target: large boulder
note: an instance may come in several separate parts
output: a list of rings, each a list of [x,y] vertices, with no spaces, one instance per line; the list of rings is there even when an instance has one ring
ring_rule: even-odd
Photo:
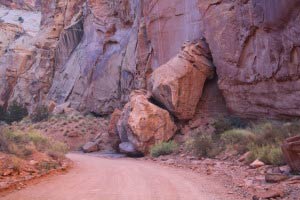
[[[99,150],[98,147],[98,146],[97,142],[89,142],[85,144],[82,148],[82,149],[84,153],[88,153],[95,152]]]
[[[212,62],[212,60],[208,46],[205,41],[201,41],[196,43],[188,43],[183,46],[181,52],[167,63],[159,67],[152,74],[149,83],[149,88],[154,98],[162,104],[179,119],[184,120],[190,119],[194,116],[196,108],[202,94],[204,84],[207,78],[212,78],[214,74],[214,68]]]
[[[286,161],[293,171],[298,172],[300,172],[300,136],[297,136],[293,137],[286,139],[282,145],[282,150]]]
[[[175,133],[177,128],[172,119],[169,113],[165,110],[157,106],[149,101],[150,95],[147,95],[145,90],[140,90],[138,91],[134,91],[130,96],[130,100],[125,106],[117,126],[119,137],[120,135],[121,142],[130,142],[134,146],[136,150],[145,154],[149,153],[149,148],[154,144],[158,142],[167,141],[172,138]]]

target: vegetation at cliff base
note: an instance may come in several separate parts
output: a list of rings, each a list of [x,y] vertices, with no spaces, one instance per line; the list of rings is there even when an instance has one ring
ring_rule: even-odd
[[[47,106],[41,105],[37,107],[31,115],[30,117],[32,121],[32,122],[37,123],[35,122],[40,122],[48,119],[50,115],[50,114],[48,110]]]
[[[45,136],[41,134],[35,130],[24,131],[3,129],[4,130],[0,130],[0,151],[5,153],[12,154],[18,157],[25,158],[30,156],[36,152],[42,152],[50,155],[54,155],[61,156],[66,153],[68,149],[66,145]]]
[[[178,144],[173,141],[168,141],[170,142],[164,142],[156,144],[151,148],[150,153],[152,157],[158,157],[162,155],[168,155],[173,153],[178,150]]]
[[[300,126],[300,121],[283,122],[267,120],[262,122],[252,123],[246,124],[237,118],[232,118],[228,119],[217,119],[215,123],[215,130],[214,134],[209,134],[195,130],[193,134],[185,144],[187,151],[192,153],[197,156],[202,157],[214,157],[223,152],[229,151],[232,152],[236,152],[237,155],[241,155],[247,152],[249,152],[248,156],[246,160],[249,163],[257,159],[258,159],[266,164],[275,165],[281,165],[285,164],[283,154],[281,148],[281,144],[285,139],[299,134]]]
[[[0,107],[0,121],[4,121],[8,123],[18,122],[22,120],[24,117],[28,116],[28,112],[26,107],[22,104],[17,102],[18,101],[13,101],[8,107],[6,111],[3,107]]]

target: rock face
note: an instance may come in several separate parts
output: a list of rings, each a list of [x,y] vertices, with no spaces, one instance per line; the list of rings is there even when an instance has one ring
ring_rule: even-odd
[[[143,11],[145,26],[146,35],[151,43],[152,49],[151,59],[149,61],[152,68],[155,69],[160,66],[167,62],[177,54],[181,47],[184,42],[188,41],[193,41],[197,39],[200,39],[202,35],[200,31],[201,25],[201,18],[200,11],[198,7],[198,0],[158,0],[144,0],[143,5]]]
[[[300,7],[300,0],[287,0],[287,1],[275,0],[222,1],[218,0],[212,1],[200,0],[199,3],[202,24],[201,29],[210,47],[219,78],[219,86],[222,91],[226,101],[227,107],[233,112],[242,116],[255,117],[260,116],[277,117],[300,116],[299,104],[300,96],[298,92],[300,86],[299,77],[299,50],[300,40],[297,36],[300,30],[300,17],[299,13]]]
[[[205,41],[199,41],[201,42],[187,44],[182,47],[182,51],[175,57],[165,64],[156,69],[152,74],[149,83],[150,90],[155,100],[156,100],[162,104],[180,120],[187,120],[193,118],[198,103],[202,94],[204,84],[207,78],[213,78],[214,72],[214,68],[212,63],[209,49]]]
[[[19,27],[22,31],[17,31],[15,35],[7,45],[2,48],[4,53],[0,58],[0,105],[6,106],[12,100],[16,100],[25,104],[31,109],[40,102],[46,101],[47,95],[52,84],[53,76],[55,70],[54,66],[55,62],[55,50],[57,47],[60,34],[65,26],[67,26],[71,23],[73,16],[77,13],[82,2],[73,0],[69,0],[67,6],[66,1],[45,1],[41,2],[41,8],[30,11],[10,10],[6,12],[7,8],[1,8],[1,12],[7,13],[1,17],[1,24],[9,25],[14,24]],[[34,1],[17,1],[10,4],[17,7]]]
[[[0,4],[10,7],[14,9],[33,10],[37,10],[36,9],[40,8],[42,0],[0,0]]]
[[[199,0],[75,0],[0,0],[0,4],[5,6],[0,8],[0,104],[6,106],[13,100],[23,101],[30,110],[36,105],[50,101],[60,104],[70,101],[71,107],[83,111],[88,111],[101,115],[111,114],[115,108],[119,108],[128,102],[130,91],[137,89],[145,89],[151,72],[174,57],[185,41],[205,38],[211,51],[214,64],[217,70],[219,87],[231,112],[248,117],[287,117],[300,116],[299,73],[299,52],[300,40],[298,36],[300,29],[299,20],[300,0],[245,0],[241,1]],[[209,96],[211,97],[210,102],[221,102],[222,98],[217,89]],[[204,104],[205,112],[211,112]],[[223,111],[223,106],[219,110]]]
[[[300,172],[300,136],[294,136],[296,137],[289,138],[283,143],[282,148],[283,153],[286,161],[293,171],[298,172]]]
[[[110,114],[115,108],[119,106],[123,98],[126,102],[126,96],[133,86],[134,73],[136,73],[135,52],[137,44],[137,37],[139,26],[139,1],[136,0],[132,1],[125,0],[121,1],[111,1],[103,0],[97,1],[92,0],[86,1],[86,5],[82,11],[84,15],[83,30],[83,35],[80,39],[80,34],[70,30],[62,38],[59,50],[57,52],[58,63],[52,86],[49,92],[48,98],[53,99],[59,103],[70,101],[73,107],[80,110],[87,110],[99,114]],[[66,59],[64,54],[68,54],[69,46],[69,39],[73,42],[81,41],[78,45],[72,45],[73,50],[70,55]]]
[[[136,150],[145,154],[149,152],[149,149],[153,144],[164,141],[168,141],[176,132],[177,128],[171,118],[170,114],[165,110],[149,102],[149,97],[143,89],[138,91],[134,91],[130,96],[130,100],[125,106],[120,119],[117,126],[119,135],[122,143],[125,142],[130,142],[134,146]]]

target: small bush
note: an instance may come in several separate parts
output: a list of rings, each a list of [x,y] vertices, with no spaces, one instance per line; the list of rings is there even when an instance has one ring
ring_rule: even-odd
[[[280,147],[283,141],[287,138],[299,134],[300,125],[299,121],[295,121],[287,123],[284,123],[276,121],[268,121],[257,124],[253,124],[249,129],[235,129],[224,132],[221,136],[221,140],[228,146],[226,147],[232,147],[240,153],[243,153],[250,150],[250,155],[247,160],[250,162],[259,159],[267,164],[278,165],[284,164],[284,161],[281,149]]]
[[[22,166],[21,161],[20,159],[16,157],[12,157],[11,159],[12,165],[12,169],[19,174],[21,171],[21,164]]]
[[[58,166],[58,163],[49,161],[44,161],[40,163],[39,163],[38,167],[40,171],[45,171],[47,172],[51,170],[51,169],[55,169],[58,168],[59,164]]]
[[[26,136],[25,137],[29,140],[27,141],[33,142],[33,143],[37,149],[37,150],[41,151],[45,149],[49,144],[48,145],[49,141],[49,138],[46,137],[42,135],[36,131],[30,130],[32,131],[27,132]]]
[[[278,144],[278,145],[282,143],[284,139],[299,134],[299,128],[297,132],[297,127],[300,127],[300,125],[298,122],[283,124],[279,122],[274,122],[270,121],[272,122],[267,122],[258,124],[253,126],[252,127],[253,132],[255,132],[257,136],[256,143],[257,144],[261,146],[271,144]]]
[[[13,101],[11,105],[8,107],[6,115],[6,121],[9,123],[22,121],[21,120],[28,115],[28,112],[25,106],[21,104],[16,101]]]
[[[214,129],[215,127],[216,134],[220,134],[228,130],[230,130],[236,128],[244,128],[248,125],[247,124],[245,121],[238,117],[232,116],[221,116],[216,119],[217,120],[213,123]]]
[[[253,143],[255,140],[255,134],[247,130],[243,129],[235,129],[224,132],[221,136],[221,139],[225,144],[231,146],[229,147],[233,147],[234,150],[238,151],[238,153],[244,153],[249,150],[249,144]]]
[[[252,162],[256,159],[258,159],[266,164],[273,165],[277,165],[277,166],[285,164],[283,154],[280,147],[278,146],[271,145],[261,146],[255,146],[255,145],[251,147],[251,153],[249,157],[247,159],[248,162]]]
[[[48,151],[50,153],[55,153],[66,154],[68,152],[68,148],[66,144],[56,141],[52,142],[52,143]]]
[[[11,154],[13,154],[19,157],[27,157],[31,155],[34,151],[38,151],[47,153],[49,152],[63,155],[64,154],[66,153],[68,149],[66,145],[62,143],[56,141],[50,138],[46,137],[42,135],[36,131],[32,130],[28,132],[16,131],[3,130],[0,134],[0,151]]]
[[[171,154],[177,150],[178,148],[178,144],[173,141],[169,141],[171,142],[163,142],[155,145],[151,148],[150,153],[152,157],[158,157],[162,155],[167,155]]]
[[[203,134],[196,134],[198,135],[194,135],[191,139],[186,142],[186,150],[190,152],[197,156],[202,157],[210,157],[212,158],[219,154],[222,150],[222,145],[213,139],[212,136]]]
[[[49,116],[50,115],[47,107],[45,106],[38,106],[35,110],[31,115],[31,118],[32,122],[40,122],[46,120],[48,120]]]

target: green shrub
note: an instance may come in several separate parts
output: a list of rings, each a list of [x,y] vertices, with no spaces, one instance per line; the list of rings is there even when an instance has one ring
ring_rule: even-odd
[[[286,123],[275,121],[265,121],[265,122],[254,124],[248,129],[235,129],[224,132],[221,136],[221,140],[228,146],[226,147],[232,147],[240,153],[243,153],[250,150],[250,155],[247,160],[250,162],[259,159],[267,164],[278,165],[284,164],[284,161],[281,149],[280,147],[283,141],[287,138],[299,134],[300,123],[297,121]]]
[[[247,130],[243,129],[233,129],[223,133],[221,136],[221,140],[227,145],[238,151],[238,153],[244,153],[249,150],[249,144],[253,143],[254,142],[256,138],[255,134]]]
[[[170,142],[164,142],[156,144],[151,148],[150,153],[152,157],[158,157],[162,155],[167,155],[171,154],[177,150],[178,148],[178,144],[173,141],[168,141]]]
[[[294,120],[294,121],[286,123],[283,124],[283,128],[286,132],[287,137],[291,137],[299,134],[300,126],[300,121],[298,120]]]
[[[285,164],[285,163],[282,151],[280,147],[280,146],[269,145],[263,146],[257,146],[255,145],[251,147],[251,153],[249,157],[247,158],[248,162],[251,162],[255,160],[256,159],[258,159],[266,164],[273,165],[277,165],[277,166]]]
[[[203,134],[199,133],[201,134],[194,135],[191,139],[186,142],[185,147],[186,145],[186,150],[192,153],[197,156],[202,157],[210,157],[212,158],[219,154],[222,150],[223,149],[222,144],[216,141],[211,137],[213,136]]]
[[[42,135],[39,132],[32,130],[28,132],[27,132],[25,136],[23,137],[26,137],[28,141],[33,142],[33,143],[37,149],[37,150],[41,151],[45,149],[46,148],[48,148],[49,144],[49,138],[46,137]]]
[[[28,141],[23,135],[21,132],[13,131],[4,131],[0,133],[0,151],[15,155],[21,157],[25,157],[32,154],[31,148],[29,143],[28,142]]]
[[[28,112],[25,106],[21,104],[16,101],[13,101],[11,105],[8,107],[6,117],[6,121],[9,123],[22,121],[21,120],[28,115]]]
[[[31,155],[34,151],[49,153],[49,152],[62,155],[66,153],[68,149],[66,145],[64,144],[42,135],[38,132],[34,130],[31,130],[27,132],[18,131],[2,130],[0,133],[0,151],[11,154],[13,154],[19,157],[27,157]]]
[[[214,129],[215,127],[216,134],[220,134],[228,130],[230,130],[236,128],[244,128],[248,125],[247,124],[245,121],[238,117],[232,116],[221,116],[216,119],[217,120],[213,123]]]
[[[48,119],[50,114],[49,113],[48,109],[47,107],[43,105],[44,106],[38,106],[35,110],[31,115],[30,117],[33,123],[34,122],[40,122]]]
[[[38,166],[39,170],[41,171],[45,171],[47,172],[51,170],[52,169],[57,169],[59,167],[58,163],[49,161],[43,161],[39,163]]]
[[[53,153],[66,154],[68,152],[68,148],[66,144],[56,141],[52,141],[52,143],[49,149],[48,148],[48,153]]]

